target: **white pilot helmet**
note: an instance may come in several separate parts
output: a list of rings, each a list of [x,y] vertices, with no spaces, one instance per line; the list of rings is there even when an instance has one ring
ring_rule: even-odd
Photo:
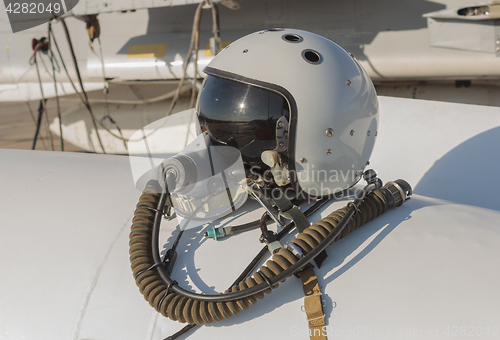
[[[248,171],[253,174],[271,167],[277,184],[282,186],[289,184],[296,190],[306,192],[309,196],[320,197],[333,194],[350,187],[358,182],[372,152],[377,134],[379,112],[377,96],[371,80],[352,54],[330,40],[313,33],[292,29],[270,29],[248,35],[232,43],[217,55],[204,70],[207,76],[197,102],[197,110],[202,130],[208,132],[216,141],[239,148]]]

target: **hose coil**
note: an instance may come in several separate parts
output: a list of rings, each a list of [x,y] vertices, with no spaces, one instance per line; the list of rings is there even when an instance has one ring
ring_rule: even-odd
[[[206,302],[185,297],[170,291],[156,270],[148,270],[155,266],[151,248],[153,226],[156,208],[161,196],[153,189],[147,186],[140,198],[135,211],[130,234],[129,249],[131,267],[136,283],[144,297],[154,309],[164,316],[178,322],[201,325],[221,321],[248,309],[250,305],[255,305],[258,299],[263,299],[265,294],[271,294],[271,287],[264,291],[245,298],[226,302]],[[279,274],[298,261],[298,258],[287,249],[281,248],[275,255],[262,266],[250,277],[225,291],[225,293],[240,291],[268,281],[267,280]],[[326,217],[308,227],[304,232],[299,234],[291,242],[300,247],[305,256],[333,231],[346,213],[348,206],[335,211]],[[387,198],[378,189],[367,195],[360,204],[357,212],[348,223],[342,232],[333,242],[339,240],[366,223],[386,212],[389,206]],[[272,288],[277,288],[277,283]]]

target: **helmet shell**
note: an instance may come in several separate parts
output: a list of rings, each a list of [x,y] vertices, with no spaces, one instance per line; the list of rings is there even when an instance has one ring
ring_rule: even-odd
[[[313,33],[291,29],[271,29],[248,35],[230,44],[214,58],[205,69],[205,73],[247,83],[281,93],[288,101],[291,111],[287,153],[292,184],[298,189],[305,190],[309,195],[318,197],[332,194],[350,187],[358,182],[372,152],[378,127],[379,107],[376,93],[372,81],[352,54],[330,40]]]

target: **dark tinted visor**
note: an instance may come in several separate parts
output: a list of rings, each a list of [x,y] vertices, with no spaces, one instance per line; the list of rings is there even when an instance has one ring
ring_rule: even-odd
[[[206,131],[218,142],[235,147],[240,150],[244,162],[251,165],[260,163],[261,153],[265,150],[272,150],[276,148],[276,128],[277,120],[283,116],[289,119],[289,110],[287,102],[284,97],[274,92],[254,86],[209,75],[206,79],[200,97],[197,110],[202,131]]]

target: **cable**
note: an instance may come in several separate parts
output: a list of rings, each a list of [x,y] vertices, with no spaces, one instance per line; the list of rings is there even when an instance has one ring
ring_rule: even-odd
[[[181,93],[183,93],[184,89],[183,83],[187,77],[187,69],[192,56],[196,39],[199,35],[202,6],[206,3],[211,4],[213,12],[213,17],[218,19],[213,22],[213,31],[215,36],[215,40],[220,42],[219,31],[218,13],[215,4],[210,0],[206,0],[198,5],[195,15],[191,40],[183,70],[183,74],[180,80],[177,88],[175,92],[169,108],[165,116],[167,117],[171,115],[176,105]],[[93,117],[93,123],[96,119],[90,107],[90,103],[86,95],[84,100],[76,88],[68,72],[56,41],[54,34],[52,33],[55,45],[66,73],[76,93],[78,93],[81,101],[89,113]],[[114,137],[121,140],[130,142],[142,140],[150,136],[162,127],[166,121],[144,136],[137,139],[126,139],[113,133],[98,120],[97,121],[101,126],[101,127]],[[170,98],[173,94],[169,93],[168,94],[148,100],[141,101],[141,103],[150,103]],[[68,39],[70,39],[66,24],[63,18],[56,18],[64,24]],[[195,49],[197,57],[199,49],[199,46]],[[193,77],[193,81],[196,82],[196,73]],[[197,61],[195,64],[195,69],[197,69]],[[82,83],[82,91],[84,92]],[[133,105],[137,103],[129,103]]]
[[[187,325],[179,331],[168,337],[163,340],[175,340],[189,332],[194,329],[200,326],[195,324],[194,324],[191,324]]]
[[[48,41],[50,56],[49,56],[51,63],[52,67],[52,71],[54,82],[55,93],[57,108],[57,112],[59,120],[60,139],[61,147],[61,151],[64,151],[64,143],[62,127],[62,120],[60,106],[57,84],[55,68],[54,63],[54,55],[52,51],[51,40],[51,35],[52,29],[51,22],[49,22],[48,25]]]
[[[233,283],[230,287],[237,285],[249,276],[249,275],[262,260],[264,256],[268,251],[268,247],[264,246],[240,275]],[[334,197],[327,197],[317,202],[306,210],[303,214],[307,217],[311,216],[314,213],[332,199]],[[293,221],[285,226],[276,236],[277,240],[280,240],[290,232],[295,226]],[[258,220],[250,223],[261,223]]]
[[[87,97],[87,101],[85,100],[80,92],[76,87],[70,75],[65,63],[58,45],[57,40],[52,30],[52,39],[53,41],[64,69],[68,79],[74,90],[77,95],[79,96],[80,100],[91,116],[95,120],[99,123],[99,125],[114,137],[120,139],[124,141],[128,141],[128,140],[120,136],[116,135],[105,126],[98,120],[95,117],[91,109],[90,103]]]
[[[194,66],[192,88],[191,98],[190,103],[190,107],[194,107],[196,98],[197,88],[196,88],[198,73],[198,66],[199,44],[200,33],[201,15],[201,11],[197,11],[193,25],[193,32],[195,32],[194,39],[194,46],[195,44],[194,52],[195,58],[194,62]],[[202,3],[200,8],[206,3],[210,5],[212,14],[212,31],[214,35],[215,45],[215,54],[219,53],[220,47],[220,42],[219,19],[218,9],[217,5],[210,0],[207,0]]]
[[[64,18],[62,17],[57,17],[58,20],[62,22],[66,35],[76,72],[81,90],[87,104],[88,109],[91,117],[92,123],[96,132],[96,135],[103,153],[105,154],[106,152],[99,133],[95,117],[88,103],[88,97],[83,85],[83,83],[79,69],[76,56],[73,47],[69,31]]]
[[[272,277],[267,277],[272,285],[276,284],[302,268],[327,247],[343,230],[355,212],[356,208],[360,203],[365,194],[371,189],[372,185],[368,185],[362,191],[362,193],[347,210],[344,216],[335,228],[333,232],[328,235],[325,239],[302,258],[280,273]],[[196,301],[211,302],[229,302],[237,300],[241,300],[264,291],[268,289],[268,283],[264,282],[242,290],[237,290],[227,293],[214,295],[204,294],[200,294],[185,290],[177,285],[172,287],[172,291],[185,297]],[[161,262],[158,249],[160,223],[162,215],[157,212],[155,216],[152,238],[152,253],[155,263]],[[161,267],[157,267],[158,274],[167,285],[171,284],[172,280]],[[165,204],[166,194],[161,193],[159,207]]]
[[[400,206],[411,192],[411,188],[406,182],[398,180],[372,192],[381,182],[367,185],[357,196],[353,203],[349,204],[310,226],[290,242],[302,250],[303,257],[283,248],[253,275],[224,293],[216,295],[205,295],[188,291],[174,284],[162,266],[157,266],[155,271],[144,272],[136,278],[136,283],[144,296],[157,311],[175,321],[202,324],[220,321],[244,310],[271,292],[270,285],[274,288],[282,281],[305,266],[334,241],[339,240],[362,225],[382,214],[389,208]],[[161,211],[154,214],[148,209],[137,208],[134,216],[130,238],[130,259],[134,275],[143,269],[148,268],[153,264],[161,263],[158,248]],[[164,204],[166,194],[157,194],[159,185],[156,181],[150,181],[139,201],[141,206],[145,204],[154,207],[160,207]],[[405,197],[397,200],[393,198],[399,191]],[[394,190],[402,182],[407,190]],[[165,297],[166,287],[170,287],[172,292]],[[157,304],[160,299],[164,300],[161,306]]]
[[[228,228],[231,232],[227,234],[229,235],[233,235],[238,233],[247,231],[252,230],[259,226],[260,222],[260,220],[255,220],[241,225],[233,226],[223,227],[224,229]],[[294,199],[290,202],[293,204],[298,206],[303,203],[303,201],[298,199]],[[267,215],[265,219],[266,223],[269,223],[272,219],[271,217]],[[205,237],[209,236],[208,232],[205,232]]]
[[[43,104],[41,99],[40,102],[38,110],[38,116],[36,124],[36,129],[35,134],[33,139],[32,150],[35,150],[36,144],[40,130],[41,122],[43,118]],[[45,145],[45,143],[43,143],[46,150],[48,150],[48,149]]]
[[[30,105],[28,101],[27,100],[26,104],[29,110],[29,112],[31,116],[37,130],[39,130],[39,124],[35,118]],[[48,150],[44,140],[41,136],[40,139],[42,142],[43,146],[45,150]],[[33,150],[34,150],[36,145],[36,140],[35,137],[33,142],[32,149]],[[34,136],[38,136],[38,131],[36,131]]]
[[[46,106],[46,100],[44,96],[43,88],[37,59],[37,55],[40,44],[40,41],[36,46],[34,52],[33,59],[32,59],[35,64],[40,88],[41,96],[42,97],[41,102],[42,108],[46,118],[46,126],[48,134],[50,138],[51,146],[52,151],[54,151],[54,147],[52,135],[50,131],[48,114]],[[33,150],[36,142],[35,138],[33,145]],[[37,128],[37,132],[38,134],[38,130]]]
[[[99,57],[101,62],[103,81],[105,84],[104,95],[105,99],[105,103],[107,115],[101,118],[101,122],[104,123],[104,119],[108,118],[112,124],[114,124],[119,132],[120,138],[123,142],[125,149],[128,149],[125,139],[121,130],[119,126],[116,122],[111,116],[108,99],[109,88],[109,84],[106,77],[104,59],[100,37],[97,37],[99,48]],[[94,54],[95,52],[93,49],[91,44],[93,39],[89,36],[91,38],[90,45]],[[98,23],[97,18],[93,17],[96,23]]]

